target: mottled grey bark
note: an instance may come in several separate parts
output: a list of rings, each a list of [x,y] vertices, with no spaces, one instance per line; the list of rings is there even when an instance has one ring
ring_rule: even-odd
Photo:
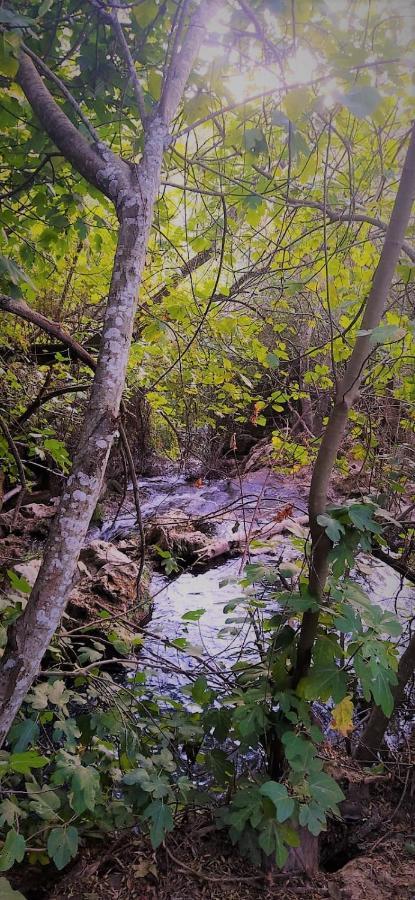
[[[146,121],[143,158],[138,165],[129,165],[119,159],[104,145],[90,146],[54,101],[29,57],[22,53],[18,80],[44,129],[66,157],[80,173],[114,201],[120,223],[119,235],[96,372],[73,467],[53,523],[39,574],[24,612],[9,633],[7,646],[0,664],[0,747],[40,667],[42,658],[58,626],[69,595],[77,562],[100,491],[110,450],[117,428],[117,422],[124,383],[139,288],[153,215],[153,210],[160,182],[163,153],[169,139],[169,126],[176,112],[192,65],[204,36],[206,23],[216,4],[215,0],[204,0],[193,16],[171,61],[159,106],[152,118]]]

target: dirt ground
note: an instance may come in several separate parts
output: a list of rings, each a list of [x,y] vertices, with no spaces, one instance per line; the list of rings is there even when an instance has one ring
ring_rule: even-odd
[[[413,768],[400,768],[399,774],[360,784],[355,794],[363,801],[347,822],[332,821],[321,840],[321,871],[314,880],[273,872],[263,873],[240,858],[223,832],[217,830],[210,813],[203,811],[189,813],[168,839],[165,846],[155,853],[143,836],[125,833],[110,842],[85,849],[80,859],[65,873],[56,880],[56,871],[50,873],[32,868],[13,877],[13,886],[20,889],[28,900],[259,900],[297,900],[321,900],[415,900],[415,781]]]

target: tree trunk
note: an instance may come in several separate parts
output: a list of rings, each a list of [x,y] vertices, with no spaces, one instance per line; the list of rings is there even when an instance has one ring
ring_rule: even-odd
[[[71,586],[78,558],[98,499],[111,445],[115,434],[128,357],[137,293],[143,267],[161,165],[166,128],[159,121],[151,131],[135,193],[125,201],[121,216],[120,229],[97,369],[76,456],[59,509],[52,526],[41,569],[24,613],[13,628],[0,666],[0,741],[1,745],[26,694],[39,670],[43,655],[59,624]],[[140,189],[147,202],[139,206]]]
[[[372,710],[368,721],[362,733],[355,751],[355,758],[361,762],[368,763],[377,761],[377,752],[381,744],[390,720],[377,705]],[[394,699],[394,711],[403,700],[406,686],[415,669],[415,633],[400,659],[397,675],[398,681],[392,691]]]
[[[95,376],[76,455],[49,537],[39,574],[24,612],[9,631],[7,645],[0,664],[0,747],[4,741],[18,711],[40,668],[42,658],[58,626],[66,605],[78,559],[99,495],[112,443],[115,435],[127,364],[139,286],[144,265],[154,206],[160,182],[163,153],[169,141],[169,125],[175,115],[194,59],[204,37],[206,20],[215,8],[215,0],[207,0],[199,5],[182,37],[181,46],[174,53],[166,74],[161,101],[152,118],[144,122],[145,137],[143,157],[138,165],[129,165],[116,157],[103,143],[92,148],[68,119],[49,93],[27,53],[21,55],[18,80],[45,130],[67,158],[89,181],[102,189],[115,203],[120,223],[119,235]]]
[[[349,413],[357,397],[364,369],[372,348],[370,341],[371,334],[381,320],[408,224],[415,195],[415,124],[412,131],[398,190],[381,254],[363,316],[360,330],[342,380],[337,387],[335,402],[320,446],[311,481],[309,500],[309,516],[312,545],[311,552],[309,587],[310,593],[322,604],[328,572],[328,553],[332,545],[324,530],[318,523],[317,518],[326,511],[328,489],[332,472],[345,431]],[[293,680],[295,685],[306,674],[309,668],[319,620],[319,612],[304,612],[298,647],[297,663]]]

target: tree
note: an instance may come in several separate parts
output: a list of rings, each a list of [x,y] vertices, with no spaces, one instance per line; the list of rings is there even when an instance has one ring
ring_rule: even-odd
[[[334,404],[319,449],[313,472],[309,497],[309,519],[311,536],[310,583],[310,593],[321,606],[323,602],[329,566],[329,553],[332,543],[326,521],[327,494],[334,465],[345,431],[350,410],[357,397],[367,361],[377,340],[376,330],[381,320],[409,221],[415,196],[415,126],[413,126],[404,166],[391,218],[370,292],[366,302],[361,324],[361,328],[343,376],[337,386]],[[296,684],[308,672],[319,620],[319,611],[309,611],[304,614],[299,642],[297,663],[294,679]]]
[[[105,143],[96,139],[92,145],[72,123],[50,94],[40,74],[48,74],[49,70],[25,45],[20,48],[17,79],[41,125],[61,152],[82,176],[114,203],[120,223],[118,241],[103,327],[100,352],[84,425],[72,470],[53,525],[40,572],[25,611],[13,629],[1,663],[0,714],[0,743],[2,743],[25,696],[39,670],[41,660],[64,610],[78,558],[99,494],[110,450],[117,428],[117,421],[124,383],[139,286],[143,270],[154,206],[159,186],[163,154],[169,143],[169,127],[177,111],[189,73],[203,38],[214,4],[205,0],[188,21],[184,14],[177,23],[171,56],[167,63],[161,97],[151,115],[147,113],[141,88],[124,34],[116,13],[106,13],[98,6],[104,25],[116,36],[132,82],[143,128],[144,142],[142,159],[138,165],[130,165],[115,155]]]

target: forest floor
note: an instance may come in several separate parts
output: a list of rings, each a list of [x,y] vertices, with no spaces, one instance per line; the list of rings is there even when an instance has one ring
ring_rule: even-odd
[[[33,867],[13,878],[13,886],[22,890],[27,900],[203,900],[297,900],[321,900],[415,900],[415,816],[414,803],[415,787],[414,770],[409,752],[406,771],[401,759],[399,776],[391,774],[380,778],[366,779],[365,787],[358,791],[361,797],[358,814],[347,823],[331,820],[327,833],[321,836],[321,871],[313,878],[289,876],[275,871],[264,873],[241,858],[224,833],[216,829],[211,812],[201,811],[186,814],[163,848],[154,853],[146,837],[126,831],[105,844],[88,845],[76,863],[61,876],[47,870]]]

